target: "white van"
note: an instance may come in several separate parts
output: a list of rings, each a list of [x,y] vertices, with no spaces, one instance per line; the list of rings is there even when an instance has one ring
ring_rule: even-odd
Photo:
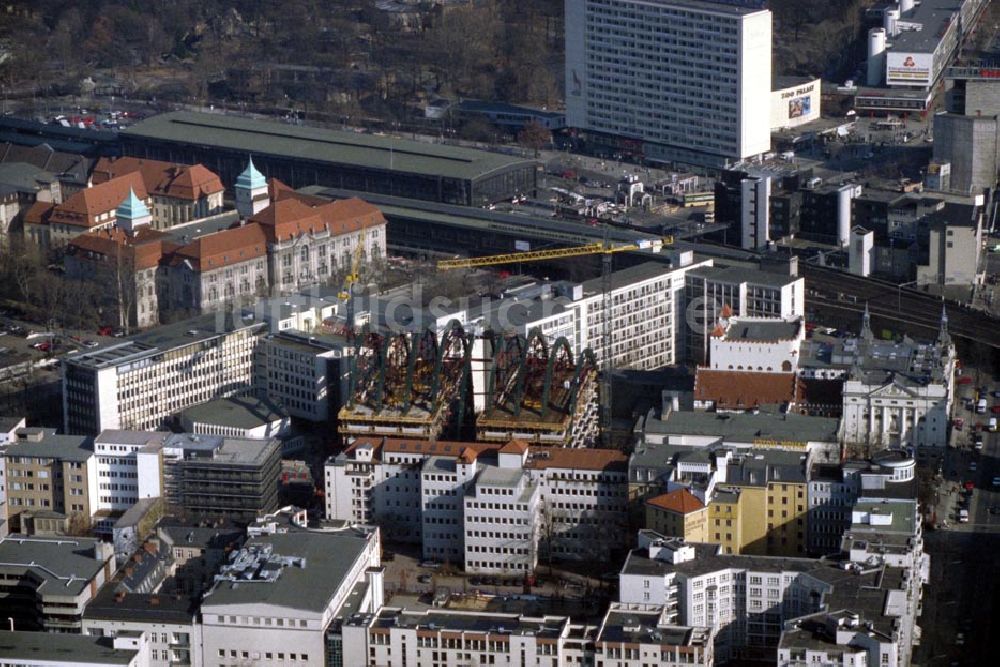
[[[967,523],[969,520],[969,513],[967,509],[961,509],[959,512],[959,523]]]
[[[977,403],[976,408],[976,414],[985,414],[987,409],[987,402],[985,398],[980,398]]]
[[[997,432],[997,417],[991,417],[988,422],[988,430],[991,432]]]

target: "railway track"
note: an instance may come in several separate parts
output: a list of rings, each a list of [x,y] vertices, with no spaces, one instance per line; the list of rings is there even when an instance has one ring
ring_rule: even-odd
[[[908,325],[937,330],[939,323],[942,304],[946,305],[951,335],[1000,349],[1000,320],[984,312],[970,309],[952,300],[943,300],[936,296],[899,288],[895,283],[859,277],[832,269],[807,265],[800,265],[801,274],[806,278],[807,289],[811,299],[822,307],[862,312],[867,304],[872,315],[900,323],[905,330]]]

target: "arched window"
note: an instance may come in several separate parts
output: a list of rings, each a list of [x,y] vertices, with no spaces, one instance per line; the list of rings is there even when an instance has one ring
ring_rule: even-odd
[[[792,365],[790,361],[786,360],[782,362],[782,371],[785,372],[791,372],[792,368]]]

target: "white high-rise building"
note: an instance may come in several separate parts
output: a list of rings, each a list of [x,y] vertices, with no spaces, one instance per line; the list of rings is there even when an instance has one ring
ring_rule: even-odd
[[[769,113],[771,92],[772,14],[757,0],[566,0],[565,9],[567,125],[582,131],[581,137],[594,151],[644,157],[648,159],[719,167],[770,151]]]

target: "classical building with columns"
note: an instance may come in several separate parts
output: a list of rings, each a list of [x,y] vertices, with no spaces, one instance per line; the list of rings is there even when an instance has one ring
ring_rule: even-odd
[[[869,314],[866,307],[861,334],[858,338],[846,340],[836,352],[849,364],[843,388],[843,424],[845,444],[865,447],[871,450],[908,446],[946,447],[950,410],[954,395],[955,347],[948,332],[947,314],[943,309],[938,337],[932,342],[917,342],[906,337],[900,342],[876,340],[871,330]]]

